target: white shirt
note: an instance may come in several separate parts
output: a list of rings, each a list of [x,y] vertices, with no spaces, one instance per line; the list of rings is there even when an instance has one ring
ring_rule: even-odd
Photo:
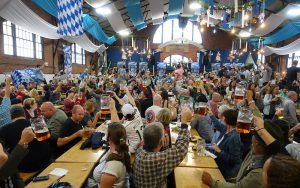
[[[124,121],[123,124],[126,130],[127,140],[128,146],[129,144],[129,149],[130,153],[135,153],[135,151],[140,143],[142,139],[142,132],[143,124],[142,119],[140,113],[136,107],[134,107],[135,111],[135,116],[133,120],[129,121]]]
[[[128,175],[126,172],[126,168],[124,164],[120,161],[108,161],[107,163],[106,159],[110,153],[110,151],[108,151],[101,159],[99,163],[95,168],[93,172],[93,176],[94,180],[98,183],[98,188],[101,188],[101,185],[99,184],[101,177],[102,174],[105,173],[109,174],[116,177],[116,181],[112,187],[115,188],[121,188],[128,187],[129,180]]]

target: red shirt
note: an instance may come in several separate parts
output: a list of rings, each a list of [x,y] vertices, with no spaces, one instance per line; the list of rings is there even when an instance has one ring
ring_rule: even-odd
[[[22,101],[25,97],[25,93],[21,91],[19,91],[16,93],[16,97],[19,96],[23,97],[22,98]]]
[[[75,104],[75,102],[67,98],[64,100],[64,110],[66,114],[71,114],[73,107]]]

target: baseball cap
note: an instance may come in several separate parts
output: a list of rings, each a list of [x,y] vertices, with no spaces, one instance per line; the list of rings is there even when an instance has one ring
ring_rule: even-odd
[[[130,104],[127,104],[123,105],[123,107],[121,109],[123,116],[126,116],[130,114],[133,114],[135,111],[134,107]]]

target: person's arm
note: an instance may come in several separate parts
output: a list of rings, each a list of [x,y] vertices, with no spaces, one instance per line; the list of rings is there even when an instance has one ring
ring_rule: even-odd
[[[0,182],[4,181],[7,178],[16,172],[18,166],[21,162],[28,152],[26,145],[33,140],[35,135],[34,134],[31,128],[25,128],[22,132],[21,137],[18,144],[16,146],[12,151],[8,157],[8,158],[1,168],[0,169]],[[4,152],[3,149],[2,152]]]
[[[216,130],[222,132],[220,133],[225,133],[226,131],[226,127],[222,124],[221,123],[214,115],[212,111],[210,110],[209,109],[208,114],[209,116],[213,125]]]
[[[92,89],[88,89],[90,95],[96,99],[100,99],[101,97],[101,95],[95,93]]]
[[[11,91],[10,88],[10,84],[12,80],[11,77],[7,77],[5,80],[5,96],[3,97],[7,97],[10,98]]]
[[[101,116],[101,111],[99,112],[97,112],[92,123],[92,127],[95,128],[96,128],[96,126],[98,122],[98,120]]]
[[[215,179],[207,172],[205,170],[202,175],[202,181],[206,184],[213,188],[246,188],[261,187],[263,186],[262,182],[262,169],[260,168],[256,169],[254,169],[249,172],[246,176],[242,178],[239,182],[233,183],[228,182]]]
[[[289,136],[291,136],[293,134],[298,132],[299,130],[300,132],[300,123],[298,123],[298,124],[289,130]]]
[[[57,146],[59,147],[63,146],[67,144],[78,137],[82,137],[83,135],[83,130],[80,130],[76,132],[70,136],[64,137],[59,137],[57,140]]]
[[[115,92],[113,92],[113,94],[114,98],[118,101],[121,106],[122,106],[126,103],[124,101],[117,96]]]
[[[129,103],[133,105],[134,106],[136,106],[135,101],[128,89],[127,87],[125,88],[126,94],[128,98]]]
[[[111,98],[110,101],[109,108],[110,106],[111,118],[111,123],[116,122],[120,122],[120,121],[117,110],[115,106],[115,102],[114,99]]]
[[[0,168],[3,166],[6,161],[7,161],[8,157],[3,148],[2,144],[0,142]]]
[[[177,139],[175,143],[175,147],[173,147],[169,149],[167,149],[166,156],[167,154],[166,161],[167,163],[168,161],[168,165],[164,165],[164,166],[166,169],[162,171],[167,174],[163,174],[167,176],[170,172],[174,170],[174,168],[180,164],[186,155],[188,151],[189,141],[189,134],[187,122],[191,120],[192,115],[191,111],[187,108],[184,108],[181,113],[181,129],[178,135]]]
[[[57,93],[61,92],[61,90],[62,82],[59,82],[57,87],[56,88],[53,92],[53,93]]]
[[[116,177],[112,175],[107,173],[103,173],[101,176],[100,182],[101,188],[112,188],[115,183],[117,180],[117,178]]]

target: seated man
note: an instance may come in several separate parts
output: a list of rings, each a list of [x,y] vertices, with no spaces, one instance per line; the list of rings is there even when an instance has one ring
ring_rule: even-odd
[[[29,121],[25,117],[24,107],[16,106],[11,108],[11,115],[12,123],[6,125],[0,128],[0,137],[1,141],[4,145],[8,152],[11,153],[12,151],[17,145],[21,137],[22,131],[26,128],[31,126]],[[18,168],[22,172],[33,172],[38,170],[42,170],[44,168],[49,164],[51,156],[51,151],[49,143],[45,141],[41,141],[33,140],[28,146],[28,152],[27,156],[23,159]]]
[[[134,166],[134,171],[135,183],[136,187],[166,187],[167,176],[179,165],[186,155],[188,151],[189,139],[189,133],[188,128],[187,121],[191,119],[192,114],[190,110],[186,108],[184,108],[181,113],[182,124],[181,125],[181,130],[176,141],[175,147],[167,149],[161,152],[160,151],[164,141],[164,129],[162,123],[155,122],[146,127],[143,132],[144,144],[142,151],[138,152],[137,150],[136,158]]]
[[[52,102],[46,102],[41,105],[41,112],[42,114],[46,119],[47,126],[51,133],[51,138],[56,141],[59,135],[59,133],[63,123],[67,120],[67,116],[64,111],[55,108]]]
[[[82,120],[84,116],[84,111],[83,107],[79,105],[75,105],[72,110],[72,116],[66,120],[66,122],[62,125],[57,142],[57,146],[60,147],[60,151],[63,152],[67,151],[69,149],[73,146],[79,141],[81,140],[81,136],[82,137],[84,132],[80,123]]]

